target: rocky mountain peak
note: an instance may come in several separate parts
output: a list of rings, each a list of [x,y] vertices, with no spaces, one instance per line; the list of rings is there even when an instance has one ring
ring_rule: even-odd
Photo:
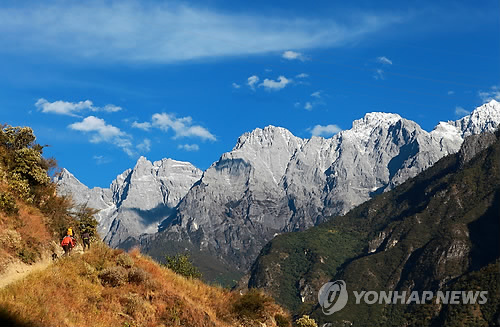
[[[402,119],[401,115],[391,113],[375,112],[369,112],[371,113],[366,113],[364,117],[360,119],[354,121],[352,125],[352,129],[355,130],[370,128],[383,127],[387,127],[394,124]]]
[[[81,183],[74,175],[65,168],[62,168],[61,172],[56,176],[56,182],[59,180],[70,180],[74,181],[78,183]]]
[[[500,103],[495,100],[491,100],[491,101],[477,108],[468,115],[454,122],[449,122],[461,130],[462,134],[462,138],[473,134],[477,134],[483,131],[487,131],[491,132],[496,129],[500,120]]]
[[[133,177],[139,178],[143,176],[151,175],[151,171],[153,168],[153,164],[143,156],[141,156],[138,160],[133,170]]]
[[[233,151],[243,148],[248,147],[257,147],[262,148],[271,147],[276,144],[281,145],[290,145],[295,146],[300,145],[304,142],[302,139],[295,136],[288,130],[284,128],[270,125],[262,129],[258,128],[250,132],[245,133],[239,137],[237,143],[233,149]]]
[[[69,194],[85,192],[89,188],[79,181],[74,175],[70,173],[67,169],[63,168],[61,172],[54,178],[54,182],[59,186],[59,191],[64,194]]]
[[[421,128],[415,122],[404,119],[397,114],[377,112],[372,112],[366,114],[363,118],[354,121],[350,130],[344,130],[337,134],[340,139],[348,139],[353,143],[361,146],[358,150],[363,153],[370,149],[365,147],[370,143],[378,143],[377,140],[381,138],[401,137],[395,134],[405,134],[402,136],[404,139],[417,129],[421,132]]]

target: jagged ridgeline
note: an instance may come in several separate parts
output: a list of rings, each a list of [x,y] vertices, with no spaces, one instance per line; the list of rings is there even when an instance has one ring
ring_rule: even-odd
[[[303,232],[288,233],[274,238],[262,251],[251,271],[249,286],[264,288],[295,314],[309,313],[319,322],[331,322],[334,327],[352,323],[356,326],[491,326],[499,324],[500,284],[500,131],[494,133],[485,133],[468,137],[457,154],[444,157],[433,166],[389,192],[384,193],[350,211],[347,215],[332,217],[326,222]],[[349,291],[419,291],[488,291],[488,301],[484,304],[417,305],[355,304],[355,300],[351,295],[345,308],[329,316],[323,314],[318,304],[318,291],[323,284],[335,280],[344,280]]]
[[[160,261],[168,250],[171,254],[188,249],[196,263],[208,279],[230,280],[248,271],[263,246],[277,234],[305,229],[323,222],[325,217],[342,214],[376,195],[391,189],[431,166],[444,156],[457,152],[466,136],[492,130],[500,123],[500,104],[494,100],[479,107],[469,115],[459,120],[439,123],[430,133],[424,130],[416,123],[391,113],[368,113],[362,118],[353,122],[351,129],[341,131],[331,138],[313,137],[309,139],[300,138],[283,128],[271,126],[256,129],[240,136],[234,148],[222,156],[203,172],[189,163],[166,159],[152,162],[140,157],[135,167],[118,176],[108,188],[87,188],[66,170],[57,181],[61,193],[72,194],[75,200],[101,210],[98,216],[100,232],[107,243],[114,247],[128,248],[137,245]]]

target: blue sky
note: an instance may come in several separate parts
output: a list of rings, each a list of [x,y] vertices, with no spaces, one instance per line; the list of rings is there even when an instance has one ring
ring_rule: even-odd
[[[60,166],[68,169],[87,185],[106,187],[121,171],[133,167],[140,154],[151,160],[170,158],[191,162],[204,170],[224,152],[230,151],[242,133],[271,124],[287,128],[297,136],[306,138],[314,134],[328,137],[342,129],[349,129],[352,121],[371,111],[393,112],[417,122],[426,130],[431,130],[439,121],[459,118],[491,98],[500,99],[500,6],[498,1],[353,1],[348,4],[331,1],[199,1],[3,1],[0,6],[0,122],[16,126],[27,125],[34,129],[39,143],[48,145],[44,153],[57,159]]]

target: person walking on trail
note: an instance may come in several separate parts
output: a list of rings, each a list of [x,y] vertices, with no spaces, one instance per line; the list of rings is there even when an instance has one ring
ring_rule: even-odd
[[[69,227],[67,231],[67,236],[73,237],[73,231],[72,227]]]
[[[64,251],[64,255],[66,256],[70,253],[72,249],[75,245],[75,241],[74,240],[71,236],[68,235],[64,237],[61,243],[61,245]]]
[[[83,245],[83,249],[85,252],[85,248],[87,245],[87,249],[90,250],[90,233],[87,231],[86,231],[81,235],[82,237]]]

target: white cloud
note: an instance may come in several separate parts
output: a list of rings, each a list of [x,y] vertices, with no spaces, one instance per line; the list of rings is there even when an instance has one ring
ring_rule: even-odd
[[[205,6],[196,7],[185,2],[167,2],[124,0],[120,1],[44,1],[32,6],[5,6],[0,9],[0,49],[14,53],[32,53],[74,60],[87,58],[108,61],[175,62],[210,57],[258,54],[289,49],[338,47],[364,39],[404,21],[406,14],[363,12],[351,13],[348,21],[339,13],[338,18],[317,19],[243,14],[237,14],[226,11],[216,11]]]
[[[255,75],[250,76],[247,80],[247,84],[250,88],[255,89],[255,85],[258,83],[259,79],[259,77]]]
[[[50,113],[66,115],[73,116],[79,116],[76,114],[82,111],[87,110],[96,112],[100,111],[111,112],[116,112],[122,110],[122,108],[118,106],[111,104],[105,105],[104,107],[100,107],[94,106],[92,101],[88,100],[77,102],[69,102],[60,100],[52,102],[50,102],[43,98],[39,98],[35,104],[36,108],[44,113]]]
[[[238,84],[233,82],[232,85],[233,88],[237,89],[241,88],[241,85]]]
[[[313,92],[311,95],[311,97],[313,97],[319,99],[321,98],[321,95],[322,91],[315,91],[317,92]]]
[[[289,60],[297,60],[304,61],[306,60],[305,56],[301,53],[289,50],[284,52],[283,51],[282,58]]]
[[[314,136],[318,136],[329,137],[341,131],[342,130],[339,126],[332,124],[326,126],[318,125],[314,126],[310,131],[313,137]]]
[[[296,78],[302,79],[303,78],[307,78],[310,76],[306,73],[303,73],[296,75]]]
[[[142,129],[143,130],[148,131],[152,128],[151,123],[147,122],[144,122],[140,123],[136,121],[135,120],[132,124],[133,129],[134,128]]]
[[[382,57],[378,57],[377,60],[379,63],[391,65],[393,64],[392,60],[391,60],[384,56],[380,56]]]
[[[149,139],[145,138],[142,143],[138,144],[136,147],[141,153],[145,153],[150,151],[151,149],[151,141]]]
[[[174,114],[162,113],[157,113],[152,116],[152,126],[160,129],[166,132],[171,129],[175,132],[174,138],[187,137],[198,137],[204,140],[208,140],[215,141],[216,137],[212,134],[205,128],[201,126],[197,125],[192,125],[192,118],[188,116],[180,118],[176,118]]]
[[[186,151],[197,151],[199,150],[199,146],[196,144],[181,144],[183,145],[178,145],[178,149],[182,149]]]
[[[313,105],[309,102],[306,102],[305,106],[304,104],[304,109],[308,110],[309,111],[313,109]]]
[[[100,155],[94,155],[93,158],[96,162],[98,165],[110,163],[112,160],[104,156]]]
[[[105,105],[102,109],[102,111],[109,112],[117,112],[122,110],[124,108],[111,104],[107,104],[109,105]],[[94,111],[98,111],[100,110],[96,110]]]
[[[268,90],[280,90],[284,88],[290,83],[293,81],[283,76],[279,76],[277,80],[277,81],[266,79],[258,86],[261,86]]]
[[[62,101],[61,100],[53,102],[48,102],[45,98],[40,98],[35,104],[36,108],[44,113],[52,113],[65,115],[76,116],[75,112],[76,113],[81,111],[85,109],[92,109],[93,105],[92,101],[88,100],[77,102],[77,103]]]
[[[448,95],[452,95],[456,93],[455,92],[451,90],[447,92]]]
[[[470,114],[470,111],[468,111],[462,107],[458,106],[455,109],[455,115],[460,116],[460,117],[465,116]]]
[[[480,98],[483,102],[489,102],[493,100],[495,100],[500,101],[500,87],[498,86],[493,86],[487,91],[479,91],[478,94]]]
[[[134,154],[132,150],[131,136],[112,125],[107,124],[103,119],[92,116],[88,116],[80,122],[73,123],[68,126],[71,129],[91,134],[90,142],[95,143],[99,143],[104,142],[113,144],[119,147],[129,155],[133,156]]]
[[[377,80],[385,80],[385,78],[384,71],[381,69],[376,69],[375,74],[372,76]]]

